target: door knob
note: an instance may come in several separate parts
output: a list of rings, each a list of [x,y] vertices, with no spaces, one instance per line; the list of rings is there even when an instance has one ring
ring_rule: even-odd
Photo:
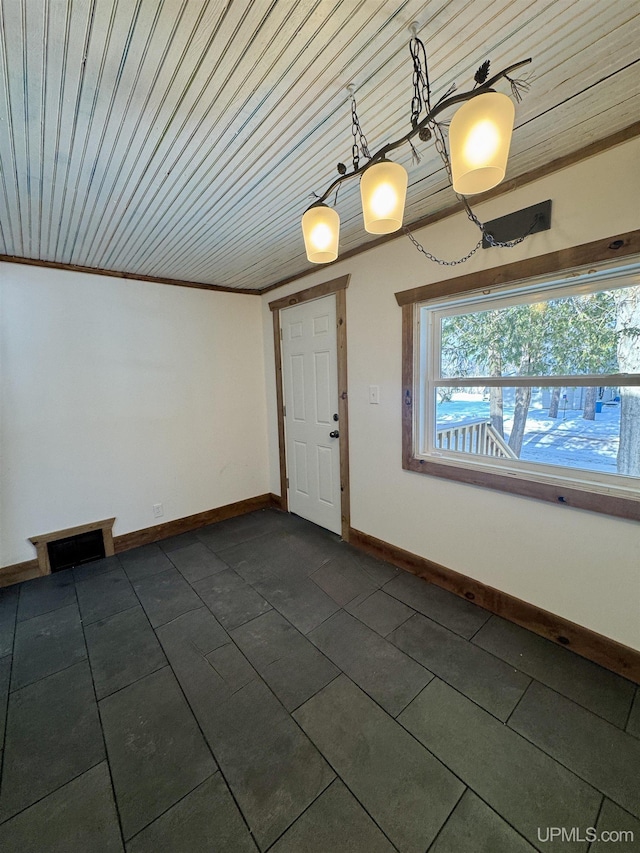
[[[334,430],[330,432],[329,435],[332,438],[338,438],[339,436],[339,432],[338,430]]]

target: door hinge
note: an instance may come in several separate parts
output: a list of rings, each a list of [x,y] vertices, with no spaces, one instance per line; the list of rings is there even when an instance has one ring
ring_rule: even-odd
[[[286,417],[286,405],[283,405],[283,417]]]
[[[289,479],[287,476],[286,481],[286,487],[289,488]]]
[[[284,329],[280,328],[280,340],[283,340],[283,330]]]

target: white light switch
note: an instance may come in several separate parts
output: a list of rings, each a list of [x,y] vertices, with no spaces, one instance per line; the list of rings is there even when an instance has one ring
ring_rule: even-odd
[[[370,404],[379,404],[379,386],[375,385],[369,385],[369,400]]]

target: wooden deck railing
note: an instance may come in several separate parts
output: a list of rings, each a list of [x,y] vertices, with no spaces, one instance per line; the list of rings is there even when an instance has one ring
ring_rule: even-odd
[[[441,449],[506,458],[516,459],[517,457],[502,437],[493,427],[490,422],[482,419],[472,421],[468,421],[448,427],[441,427],[436,429],[436,447]]]

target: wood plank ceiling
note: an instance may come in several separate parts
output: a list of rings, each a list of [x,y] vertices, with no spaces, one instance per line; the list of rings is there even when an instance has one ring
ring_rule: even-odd
[[[355,83],[360,118],[372,151],[409,130],[412,68],[408,48],[410,22],[417,20],[429,54],[431,76],[436,100],[454,81],[466,90],[479,63],[490,57],[493,70],[532,56],[531,89],[517,109],[508,178],[517,176],[629,126],[639,120],[638,57],[640,6],[636,0],[265,0],[0,0],[0,254],[239,288],[259,289],[308,269],[299,223],[313,191],[322,192],[335,175],[338,160],[350,164],[351,136],[347,84]],[[409,224],[456,201],[431,143],[418,143],[423,162],[413,166],[408,148],[397,157],[411,172],[406,217]],[[355,181],[340,189],[341,252],[364,245],[370,237],[363,231],[357,185]]]

